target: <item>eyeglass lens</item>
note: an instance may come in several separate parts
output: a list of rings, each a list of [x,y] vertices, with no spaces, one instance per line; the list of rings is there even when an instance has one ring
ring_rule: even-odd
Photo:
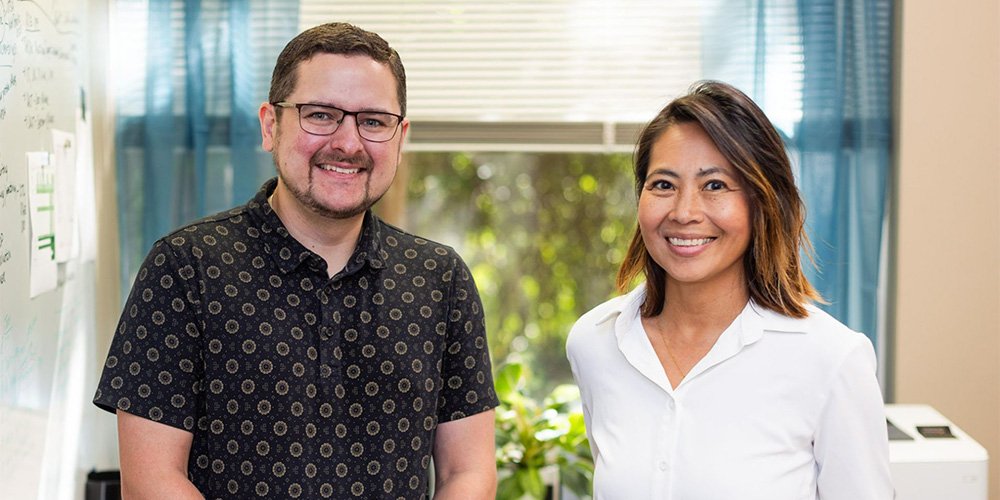
[[[303,105],[300,109],[300,124],[305,131],[317,135],[328,135],[333,134],[344,120],[347,113],[355,115],[359,135],[364,139],[375,142],[383,142],[392,139],[399,123],[399,118],[392,114],[376,112],[361,112],[349,113],[334,107],[315,105]]]

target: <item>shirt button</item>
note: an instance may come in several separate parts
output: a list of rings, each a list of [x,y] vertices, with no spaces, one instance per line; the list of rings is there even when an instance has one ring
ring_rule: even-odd
[[[662,471],[666,471],[669,467],[669,463],[665,460],[661,460],[658,464],[658,468]]]
[[[674,400],[669,400],[668,402],[668,406],[671,410],[675,410],[676,408],[676,404]]]

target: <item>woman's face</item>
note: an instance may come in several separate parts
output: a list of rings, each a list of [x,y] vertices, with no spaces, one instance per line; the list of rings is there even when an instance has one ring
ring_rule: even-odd
[[[750,245],[751,227],[748,195],[744,190],[738,173],[722,154],[701,126],[695,123],[680,123],[671,126],[653,143],[648,171],[639,199],[638,222],[645,246],[654,260],[665,270],[669,289],[671,284],[711,284],[725,287],[746,286],[742,258]]]

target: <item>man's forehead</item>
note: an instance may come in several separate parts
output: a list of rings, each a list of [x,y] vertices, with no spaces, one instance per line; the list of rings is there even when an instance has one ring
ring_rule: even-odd
[[[385,105],[397,102],[399,97],[396,78],[388,64],[376,60],[365,54],[347,55],[343,54],[321,53],[302,61],[295,69],[296,74],[295,85],[290,94],[338,92],[348,95],[353,98],[364,98],[377,101],[386,100]],[[335,101],[326,103],[336,105]]]

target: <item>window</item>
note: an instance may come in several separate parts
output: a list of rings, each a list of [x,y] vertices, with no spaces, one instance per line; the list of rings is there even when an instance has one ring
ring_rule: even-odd
[[[635,220],[631,156],[626,154],[560,153],[510,153],[418,153],[409,155],[410,175],[408,184],[406,226],[415,233],[455,247],[471,267],[483,300],[491,349],[495,363],[517,360],[532,368],[531,389],[545,394],[557,384],[573,381],[563,347],[570,327],[581,314],[614,295],[613,279],[634,228]]]
[[[890,138],[892,0],[871,0],[843,5],[787,0],[511,0],[498,3],[472,0],[332,2],[317,0],[255,0],[250,2],[159,0],[119,0],[113,41],[119,115],[117,142],[124,288],[151,244],[179,224],[247,200],[273,171],[270,155],[260,151],[255,109],[265,98],[271,68],[279,51],[300,29],[328,21],[345,21],[382,34],[400,53],[407,67],[411,129],[405,149],[407,161],[388,200],[410,220],[389,219],[411,230],[455,246],[472,265],[487,305],[497,362],[512,356],[535,362],[539,377],[563,380],[562,339],[577,315],[609,297],[616,264],[635,222],[629,161],[637,131],[657,110],[699,78],[717,78],[736,85],[757,101],[789,142],[810,218],[807,224],[822,270],[809,276],[831,304],[823,307],[853,328],[876,338],[881,324],[878,295]]]

